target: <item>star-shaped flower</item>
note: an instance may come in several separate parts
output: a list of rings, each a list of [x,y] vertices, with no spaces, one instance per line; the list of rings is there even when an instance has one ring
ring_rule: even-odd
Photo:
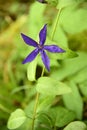
[[[23,64],[27,63],[28,62],[32,62],[36,57],[39,53],[40,53],[43,63],[48,71],[50,71],[50,61],[45,51],[45,50],[49,52],[56,53],[61,53],[65,52],[65,51],[56,45],[44,45],[45,41],[46,41],[47,29],[47,24],[45,24],[43,28],[40,30],[39,35],[39,43],[38,43],[34,40],[31,38],[27,36],[22,33],[21,32],[22,39],[23,37],[24,42],[30,46],[32,46],[36,48],[27,56],[23,62]]]

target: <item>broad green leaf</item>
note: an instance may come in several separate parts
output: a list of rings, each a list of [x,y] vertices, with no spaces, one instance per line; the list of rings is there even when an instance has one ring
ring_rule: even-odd
[[[66,125],[70,122],[74,120],[75,118],[75,113],[72,111],[70,111],[63,107],[59,106],[58,107],[52,108],[48,111],[49,117],[50,115],[54,123],[54,125],[59,126],[57,127],[62,127]]]
[[[68,6],[72,4],[76,3],[75,0],[58,0],[58,3],[57,8],[60,9]]]
[[[63,9],[63,10],[60,17],[60,25],[62,25],[62,29],[63,28],[65,32],[72,34],[78,33],[83,31],[87,29],[87,8],[86,10],[87,6],[84,8],[79,8],[77,4],[75,5],[73,5]]]
[[[54,99],[54,96],[44,96],[44,98],[40,101],[38,105],[37,112],[41,111],[46,110],[51,106]]]
[[[86,57],[87,59],[87,54],[83,52],[79,52],[81,53],[78,53],[78,57],[71,59],[64,60],[60,66],[59,70],[57,72],[56,70],[51,73],[51,76],[56,78],[57,80],[61,80],[74,74],[75,74],[85,67],[87,66],[87,62]]]
[[[86,124],[80,121],[76,121],[72,122],[63,129],[64,130],[87,130],[87,128]]]
[[[49,109],[48,110],[46,113],[46,114],[49,118],[51,122],[52,127],[53,126],[62,127],[66,125],[75,119],[75,113],[72,111],[68,110],[65,108],[61,106],[55,106],[57,107],[53,107]]]
[[[63,98],[64,103],[67,108],[75,112],[76,116],[78,119],[82,119],[83,109],[83,102],[81,96],[77,87],[74,83],[74,82],[71,81],[67,83],[69,85],[72,90],[73,91],[69,94],[64,95],[62,96]]]
[[[36,124],[39,124],[37,126],[38,130],[40,127],[40,130],[44,130],[42,129],[43,127],[44,129],[45,130],[49,129],[48,128],[51,129],[52,128],[52,124],[50,116],[48,116],[47,111],[46,113],[43,109],[43,111],[38,113],[38,118],[36,120]],[[36,130],[36,129],[35,128],[35,130]],[[46,129],[46,128],[47,128],[47,129]]]
[[[67,109],[60,107],[61,108],[57,109],[57,116],[55,125],[59,127],[63,127],[64,126],[75,119],[75,113],[71,111],[68,111]]]
[[[37,57],[35,60],[29,63],[27,71],[27,76],[29,81],[35,81],[36,79],[36,73],[37,61]]]
[[[7,125],[8,129],[15,129],[19,127],[24,123],[27,118],[23,110],[19,109],[15,110],[14,112],[12,112],[10,117],[9,118]]]
[[[52,36],[46,38],[48,39],[46,40],[47,44],[57,44],[58,46],[68,48],[68,40],[66,35],[64,31],[61,26],[57,26],[55,32],[55,34],[53,39],[52,41],[50,37]],[[51,28],[49,28],[48,32],[51,36],[51,34],[53,30],[54,24],[55,26],[55,19],[54,22]]]
[[[82,2],[84,2],[84,0],[58,0],[58,3],[57,8],[59,9],[69,6],[73,4],[78,4]]]
[[[79,84],[79,87],[82,94],[86,97],[87,97],[87,80],[85,80],[85,81]]]
[[[32,124],[31,126],[32,122],[32,120],[33,119],[27,118],[25,123],[24,123],[19,127],[15,129],[18,130],[31,130],[32,128]]]
[[[42,4],[38,2],[33,2],[35,3],[31,5],[33,6],[30,7],[29,14],[29,18],[28,16],[29,20],[28,22],[29,30],[29,36],[30,36],[36,39],[38,34],[39,34],[39,31],[44,24],[44,18],[43,14],[46,6],[45,4]]]
[[[65,84],[54,79],[47,77],[43,77],[39,78],[36,86],[36,90],[41,93],[47,95],[55,95],[53,96],[57,95],[60,95],[68,93],[72,92],[71,91],[70,87],[69,87]]]
[[[80,83],[86,80],[87,80],[87,66],[85,67],[84,68],[74,75],[70,77],[70,80],[72,80],[76,83]]]

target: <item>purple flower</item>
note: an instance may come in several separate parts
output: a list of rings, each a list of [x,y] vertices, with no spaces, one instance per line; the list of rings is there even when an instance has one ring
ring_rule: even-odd
[[[61,53],[66,52],[64,50],[59,47],[55,45],[44,45],[45,41],[46,41],[47,29],[47,24],[45,24],[43,28],[40,30],[39,35],[39,43],[38,43],[34,40],[31,38],[27,36],[22,33],[21,32],[22,39],[23,37],[24,42],[30,46],[32,46],[36,48],[27,56],[23,62],[24,65],[25,63],[33,61],[39,53],[40,53],[43,63],[48,71],[50,71],[50,61],[45,51],[45,50],[53,53]]]
[[[37,0],[38,2],[43,3],[48,3],[44,0]]]

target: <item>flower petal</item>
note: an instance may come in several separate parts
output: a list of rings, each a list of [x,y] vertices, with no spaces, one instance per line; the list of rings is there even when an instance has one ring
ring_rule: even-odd
[[[41,52],[41,57],[44,64],[47,70],[50,71],[50,61],[46,53],[44,52],[46,51],[41,51],[40,54]]]
[[[25,43],[31,46],[37,47],[37,45],[38,45],[36,41],[35,41],[31,38],[27,36],[22,33],[21,34],[21,35]]]
[[[38,49],[36,49],[32,51],[26,58],[22,63],[25,64],[25,63],[33,61],[39,52]]]
[[[41,30],[39,34],[40,42],[39,40],[40,45],[43,45],[45,43],[47,32],[47,24],[45,24],[43,28]]]
[[[50,52],[57,53],[62,53],[66,51],[56,45],[46,45],[45,44],[44,49]]]

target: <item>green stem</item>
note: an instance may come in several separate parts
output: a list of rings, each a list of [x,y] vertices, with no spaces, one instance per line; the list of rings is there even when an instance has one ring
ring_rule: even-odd
[[[56,29],[59,22],[59,19],[62,9],[63,8],[59,9],[58,14],[57,12],[57,17],[54,25],[51,37],[51,40],[53,40],[55,32],[56,32]]]
[[[41,77],[43,77],[45,68],[45,65],[42,70]]]
[[[34,130],[34,126],[35,122],[36,112],[38,104],[40,93],[37,92],[36,97],[36,101],[35,102],[33,114],[32,125],[32,130]],[[44,74],[44,68],[45,70],[44,66],[41,74],[41,78]]]
[[[34,130],[34,126],[35,122],[36,112],[39,99],[39,95],[41,94],[37,93],[36,95],[36,99],[34,108],[33,115],[32,126],[32,130]]]
[[[52,35],[51,36],[51,40],[53,40],[56,30],[57,27],[59,23],[60,13],[61,15],[62,8],[60,9],[59,10],[57,14],[57,17],[53,27]],[[56,126],[54,126],[54,130],[56,130]]]

